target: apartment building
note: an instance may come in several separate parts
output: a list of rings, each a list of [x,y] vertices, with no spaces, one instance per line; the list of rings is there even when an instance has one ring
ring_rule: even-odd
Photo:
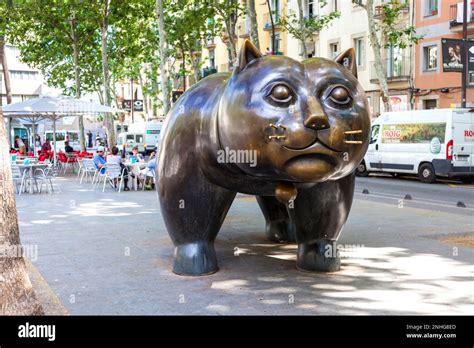
[[[7,59],[10,75],[10,80],[13,102],[20,102],[30,98],[36,97],[43,94],[47,94],[53,92],[54,90],[48,87],[45,82],[43,77],[39,71],[21,62],[19,58],[19,50],[13,46],[7,44],[5,47],[5,52]],[[2,105],[6,105],[6,92],[2,67],[0,66],[0,97]]]
[[[345,49],[352,47],[356,49],[359,79],[366,92],[370,107],[373,115],[377,115],[384,111],[380,96],[380,89],[374,67],[374,56],[369,41],[367,12],[361,7],[353,4],[351,0],[328,0],[326,6],[321,7],[318,0],[302,0],[304,16],[313,16],[326,15],[333,11],[340,11],[340,17],[332,21],[329,26],[304,42],[307,49],[308,57],[303,57],[302,43],[277,26],[275,28],[275,48],[272,47],[272,29],[267,1],[256,1],[256,9],[259,34],[260,47],[263,52],[272,51],[289,56],[297,60],[318,56],[332,59]],[[414,104],[413,93],[414,48],[401,49],[393,48],[383,49],[382,56],[384,69],[388,80],[390,100],[393,110],[399,111],[412,109]],[[229,57],[225,43],[220,38],[209,38],[202,56],[205,62],[204,66],[220,72],[229,71]],[[298,0],[270,0],[271,12],[275,11],[275,23],[279,16],[298,12]],[[249,38],[249,20],[244,17],[237,23],[237,46],[239,47],[245,38]],[[411,25],[414,21],[412,1],[402,0],[406,6],[402,9],[400,25]],[[382,14],[381,6],[385,0],[380,0],[376,3],[375,14],[379,19]]]
[[[415,99],[416,109],[442,108],[459,107],[461,102],[462,72],[446,72],[442,62],[449,57],[443,57],[442,51],[443,39],[462,39],[463,15],[463,0],[421,0],[416,2],[416,23],[417,33],[424,35],[424,39],[416,46],[415,74],[414,75],[416,91]],[[474,108],[474,71],[471,71],[468,78],[467,105]],[[474,4],[468,7],[468,38],[474,38],[474,15],[472,11]]]

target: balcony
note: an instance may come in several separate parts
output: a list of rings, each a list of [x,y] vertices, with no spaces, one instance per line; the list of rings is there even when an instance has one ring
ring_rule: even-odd
[[[450,6],[450,27],[452,31],[462,31],[463,22],[462,17],[463,19],[463,12],[459,13],[459,17],[458,14],[458,4],[455,4]],[[470,6],[472,7],[471,13],[468,13],[468,29],[473,29],[474,27],[474,6]],[[461,5],[459,8],[461,11],[463,8]]]
[[[206,48],[208,49],[212,49],[216,47],[216,45],[213,37],[208,37],[206,41]]]
[[[247,17],[245,20],[237,22],[236,31],[239,38],[248,38],[250,35],[250,22]]]
[[[383,68],[388,82],[393,82],[408,81],[411,74],[410,57],[403,57],[394,60],[390,58],[384,59],[382,61]],[[374,61],[369,63],[371,68],[370,73],[370,79],[371,83],[378,83],[378,79],[376,74]]]
[[[277,24],[280,18],[280,14],[278,13],[272,15],[269,13],[265,13],[263,16],[263,30],[268,31],[272,30],[271,16],[273,16],[273,21],[275,25],[275,29],[279,29],[279,27]]]

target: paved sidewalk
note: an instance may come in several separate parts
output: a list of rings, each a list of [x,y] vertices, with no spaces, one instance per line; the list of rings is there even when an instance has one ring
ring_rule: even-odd
[[[51,195],[23,195],[17,198],[22,243],[26,245],[38,245],[38,259],[32,261],[70,314],[272,314],[469,314],[474,315],[474,248],[468,246],[474,235],[473,217],[412,208],[407,205],[403,207],[356,198],[351,215],[339,242],[348,246],[364,245],[342,259],[342,271],[332,274],[314,274],[295,270],[296,245],[270,244],[263,239],[264,221],[254,197],[239,195],[235,200],[216,242],[220,271],[213,275],[197,278],[176,276],[171,271],[173,248],[162,220],[155,192],[133,192],[93,191],[90,184],[79,185],[74,178],[59,179],[62,192]]]

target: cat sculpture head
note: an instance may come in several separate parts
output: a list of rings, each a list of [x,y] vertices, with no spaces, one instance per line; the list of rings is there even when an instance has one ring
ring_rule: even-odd
[[[317,57],[299,62],[286,56],[263,56],[253,44],[247,40],[240,51],[239,62],[226,86],[218,109],[217,126],[218,135],[221,147],[237,151],[252,151],[256,153],[257,164],[252,166],[245,162],[235,163],[245,174],[269,180],[286,181],[297,183],[314,183],[342,178],[352,172],[363,158],[367,150],[370,127],[369,109],[365,93],[357,78],[357,72],[354,49],[348,49],[333,60]]]

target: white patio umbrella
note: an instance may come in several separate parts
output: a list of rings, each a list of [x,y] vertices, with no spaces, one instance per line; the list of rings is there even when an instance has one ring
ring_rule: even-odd
[[[70,97],[62,96],[57,97],[45,96],[31,99],[22,102],[10,104],[2,107],[1,110],[6,117],[23,119],[31,122],[33,130],[33,134],[35,134],[35,125],[40,121],[47,119],[53,120],[53,130],[54,152],[56,155],[56,121],[61,118],[66,117],[84,115],[92,115],[100,113],[114,113],[125,112],[124,110],[118,109],[108,106],[81,100]],[[35,156],[36,154],[36,148],[34,147]]]

